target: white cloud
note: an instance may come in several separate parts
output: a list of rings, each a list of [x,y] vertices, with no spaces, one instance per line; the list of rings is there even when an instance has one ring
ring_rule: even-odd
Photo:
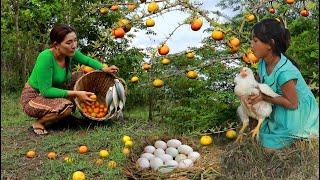
[[[155,48],[168,37],[171,32],[181,23],[190,16],[188,13],[180,11],[172,11],[154,18],[155,22],[155,26],[151,29],[158,35],[147,35],[145,30],[138,30],[138,32],[132,32],[136,37],[132,41],[130,45],[135,47],[142,48]],[[203,30],[209,28],[209,23],[202,17],[203,23],[203,27],[198,31],[192,31],[190,25],[185,24],[178,28],[170,38],[167,43],[170,48],[170,54],[179,52],[184,51],[188,49],[188,47],[197,47],[201,46],[201,40],[206,37],[210,36],[210,32],[203,32]],[[206,10],[214,11],[218,9],[216,5],[218,1],[208,0],[202,0],[202,4],[201,9]],[[143,5],[136,11],[146,11],[148,5]],[[228,9],[221,12],[228,14],[229,16],[235,13]],[[209,18],[215,17],[220,21],[224,21],[225,19],[217,17],[209,13]],[[162,6],[160,3],[160,9]],[[195,2],[194,0],[190,2]]]

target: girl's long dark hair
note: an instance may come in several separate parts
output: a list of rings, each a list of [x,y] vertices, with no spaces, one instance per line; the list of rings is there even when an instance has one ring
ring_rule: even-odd
[[[68,25],[64,24],[55,24],[53,28],[50,33],[50,46],[52,47],[54,43],[54,42],[59,43],[61,43],[64,39],[66,35],[72,32],[75,32],[75,29],[72,27]],[[66,62],[65,60],[66,66],[66,75],[68,75],[68,71],[69,71],[71,67],[70,66],[70,57],[66,57]]]
[[[290,39],[290,34],[289,30],[285,28],[283,21],[279,21],[275,19],[265,19],[253,25],[253,32],[254,36],[264,43],[266,43],[270,45],[273,53],[280,57],[281,53],[287,57],[297,68],[299,68],[297,63],[292,59],[285,54],[285,53],[289,47],[291,38]]]

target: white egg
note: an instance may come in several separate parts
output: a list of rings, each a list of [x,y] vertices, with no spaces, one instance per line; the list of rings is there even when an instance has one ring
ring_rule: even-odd
[[[178,162],[174,160],[170,160],[165,162],[165,166],[171,166],[175,168],[178,167]]]
[[[181,141],[180,141],[176,139],[172,139],[168,141],[167,140],[167,145],[168,147],[172,147],[177,148],[182,144]]]
[[[149,160],[149,161],[156,156],[152,155],[154,154],[148,153],[143,153],[143,155],[142,153],[140,157],[143,158],[145,158]]]
[[[191,159],[193,162],[199,159],[200,158],[200,154],[199,153],[194,151],[194,152],[189,153],[188,155],[188,159]]]
[[[157,148],[160,148],[164,150],[167,148],[167,144],[163,141],[161,140],[157,140],[159,141],[156,141],[154,145],[156,149]]]
[[[159,148],[158,148],[154,151],[154,155],[158,157],[159,156],[165,154],[165,151],[163,149]]]
[[[193,150],[190,146],[186,145],[182,145],[178,147],[178,150],[180,154],[184,154],[187,155],[192,152],[193,152]]]
[[[193,166],[193,161],[190,159],[185,159],[181,161],[180,161],[178,165],[178,168],[183,168],[181,169],[185,168],[188,168]]]
[[[163,154],[159,156],[158,157],[162,159],[164,163],[169,160],[173,160],[173,157],[168,154]]]
[[[146,158],[139,158],[137,161],[137,163],[138,167],[142,169],[146,169],[150,167],[150,163],[148,159]]]
[[[163,166],[163,162],[160,158],[156,157],[150,160],[150,165],[152,169],[156,170],[161,166]]]
[[[182,160],[187,159],[187,156],[183,154],[178,154],[175,158],[176,161],[179,162]]]
[[[159,167],[158,171],[162,173],[167,173],[172,171],[176,168],[178,167],[178,162],[177,162],[174,160],[169,160],[165,162],[164,165],[164,166]]]
[[[158,171],[162,173],[168,173],[174,170],[176,168],[164,166],[162,166],[158,168]]]
[[[169,147],[165,150],[166,154],[168,154],[172,156],[172,157],[176,157],[179,153],[177,149],[173,147]]]
[[[149,145],[145,147],[144,150],[145,153],[151,153],[152,154],[155,150],[157,148],[153,147],[155,146]]]

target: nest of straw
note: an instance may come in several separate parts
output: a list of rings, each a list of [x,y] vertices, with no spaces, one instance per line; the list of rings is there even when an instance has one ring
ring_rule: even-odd
[[[106,102],[106,94],[109,88],[110,87],[114,85],[114,79],[119,79],[121,83],[125,86],[125,91],[126,89],[126,85],[124,80],[115,76],[115,75],[111,74],[101,71],[92,71],[79,78],[76,82],[74,86],[74,90],[79,91],[86,91],[95,93],[98,102]],[[75,102],[82,115],[92,120],[99,121],[107,120],[106,119],[107,114],[103,117],[99,118],[90,116],[83,112],[82,107],[81,109],[80,103],[81,103],[78,98],[75,98]],[[107,103],[107,107],[109,111],[109,106]]]
[[[224,176],[220,172],[220,155],[223,151],[213,145],[204,147],[200,146],[198,138],[182,137],[164,137],[160,138],[154,137],[152,138],[144,138],[142,147],[135,147],[132,152],[128,158],[124,172],[128,179],[164,179],[176,180],[195,179],[213,179]],[[171,139],[178,139],[184,144],[191,146],[194,151],[200,152],[200,159],[197,160],[192,167],[185,169],[176,169],[169,173],[164,174],[160,172],[151,169],[141,170],[136,166],[136,162],[140,157],[144,150],[144,147],[148,145],[153,145],[158,140],[167,141]]]

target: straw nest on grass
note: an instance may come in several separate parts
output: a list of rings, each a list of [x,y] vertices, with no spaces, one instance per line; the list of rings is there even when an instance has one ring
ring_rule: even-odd
[[[220,155],[223,151],[214,145],[206,146],[201,146],[198,138],[186,137],[164,137],[160,138],[154,137],[152,138],[146,138],[141,142],[144,142],[141,147],[135,147],[132,152],[128,158],[124,172],[128,179],[164,179],[174,180],[197,179],[214,179],[224,176],[219,172],[221,171],[220,164]],[[161,140],[166,142],[171,139],[178,139],[184,144],[191,146],[194,151],[200,152],[200,159],[197,160],[192,167],[184,169],[176,169],[171,172],[167,173],[163,173],[149,169],[142,170],[136,165],[136,161],[140,158],[140,156],[143,152],[145,146],[152,145],[158,140]]]

